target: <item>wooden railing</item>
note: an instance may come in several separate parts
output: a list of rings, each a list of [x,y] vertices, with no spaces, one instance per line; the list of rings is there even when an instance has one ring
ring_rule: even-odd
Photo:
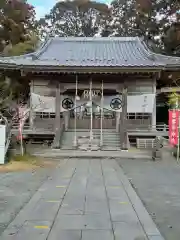
[[[136,141],[136,147],[139,149],[153,149],[154,145],[155,147],[155,143],[154,139],[141,139],[137,138]]]
[[[23,132],[28,132],[33,131],[31,132],[40,131],[45,133],[48,132],[52,132],[53,134],[54,130],[54,126],[53,125],[49,126],[50,125],[44,125],[42,122],[42,126],[38,126],[34,125],[32,128],[29,124],[30,123],[25,123],[27,124],[24,124],[23,128]],[[17,131],[18,131],[19,127],[19,124],[18,123],[14,123],[12,126],[12,130]]]
[[[129,125],[127,126],[127,130],[130,132],[136,132],[134,131],[141,132],[151,132],[155,131],[168,132],[169,130],[169,129],[168,125],[164,124],[165,125],[158,125],[154,126],[150,125],[145,126],[143,125],[135,125],[131,126]],[[34,130],[40,130],[45,132],[50,131],[54,132],[53,127],[53,125],[44,125],[42,122],[42,126],[38,126],[34,125],[34,126],[32,129],[28,123],[26,123],[23,128],[23,130],[24,132]],[[14,130],[18,130],[19,128],[19,124],[13,124],[12,129]]]
[[[169,129],[168,125],[164,124],[162,125],[153,125],[155,126],[151,125],[128,125],[127,127],[128,131],[159,131],[168,132],[169,130]]]

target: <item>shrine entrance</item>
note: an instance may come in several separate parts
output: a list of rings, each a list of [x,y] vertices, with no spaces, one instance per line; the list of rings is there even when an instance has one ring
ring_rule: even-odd
[[[90,102],[88,102],[74,109],[70,110],[70,114],[69,127],[70,129],[74,129],[75,127],[78,129],[86,129],[90,130],[92,124],[92,129],[101,129],[101,127],[104,129],[115,129],[116,127],[116,113],[115,111],[104,108],[100,108],[102,107],[96,104],[97,103],[92,102],[92,106]]]
[[[104,91],[103,81],[102,81],[100,89],[97,89],[97,86],[92,89],[92,81],[90,81],[90,85],[88,90],[82,90],[79,85],[79,89],[77,80],[76,82],[76,87],[75,91],[69,89],[64,95],[68,98],[64,98],[62,105],[64,109],[68,110],[69,116],[69,120],[68,125],[66,129],[70,134],[73,141],[73,146],[80,148],[86,146],[87,150],[88,148],[92,149],[95,148],[96,150],[103,146],[104,146],[104,139],[106,134],[106,143],[110,138],[117,137],[111,134],[119,131],[118,127],[119,115],[120,114],[118,110],[121,108],[121,101],[119,96],[115,90],[110,90],[108,89]],[[115,141],[117,139],[111,139],[111,141]]]

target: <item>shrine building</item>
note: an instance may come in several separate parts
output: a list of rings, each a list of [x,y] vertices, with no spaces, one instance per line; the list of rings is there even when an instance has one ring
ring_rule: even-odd
[[[180,65],[180,58],[153,53],[139,37],[113,37],[103,38],[95,37],[91,38],[87,37],[51,37],[36,51],[32,53],[19,56],[0,58],[0,71],[8,74],[19,73],[22,79],[28,79],[30,85],[29,114],[28,116],[29,126],[23,129],[23,133],[27,136],[39,134],[46,136],[51,135],[53,140],[52,147],[62,149],[80,149],[84,150],[88,148],[96,150],[121,149],[129,149],[129,135],[145,131],[150,132],[156,135],[157,130],[156,123],[156,109],[157,81],[162,81],[170,75],[179,71]]]

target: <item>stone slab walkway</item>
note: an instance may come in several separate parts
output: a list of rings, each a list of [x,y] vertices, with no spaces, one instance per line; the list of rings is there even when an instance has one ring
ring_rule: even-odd
[[[24,171],[4,173],[0,173],[0,235],[7,227],[16,216],[19,212],[27,203],[43,183],[47,180],[48,176],[51,176],[53,169],[49,169],[43,168],[44,169],[39,169],[31,171]]]
[[[1,240],[30,240],[34,239],[43,240],[55,240],[59,239],[66,240],[97,240],[101,239],[106,240],[163,240],[158,230],[127,179],[122,170],[114,160],[87,160],[74,159],[72,160],[65,160],[63,164],[53,172],[52,177],[49,177],[34,195],[29,202],[19,213],[14,220],[3,233],[0,237]]]

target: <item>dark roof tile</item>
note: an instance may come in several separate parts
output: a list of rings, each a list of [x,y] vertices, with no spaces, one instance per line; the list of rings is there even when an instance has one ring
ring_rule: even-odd
[[[51,38],[40,47],[36,52],[17,57],[0,58],[0,64],[14,64],[17,66],[45,66],[84,67],[120,67],[124,68],[137,67],[153,67],[157,67],[162,68],[168,66],[180,65],[180,58],[167,56],[151,52],[140,38],[136,37],[112,37],[104,38],[92,37],[94,38],[69,37],[65,38],[61,37],[57,37],[55,38]]]

